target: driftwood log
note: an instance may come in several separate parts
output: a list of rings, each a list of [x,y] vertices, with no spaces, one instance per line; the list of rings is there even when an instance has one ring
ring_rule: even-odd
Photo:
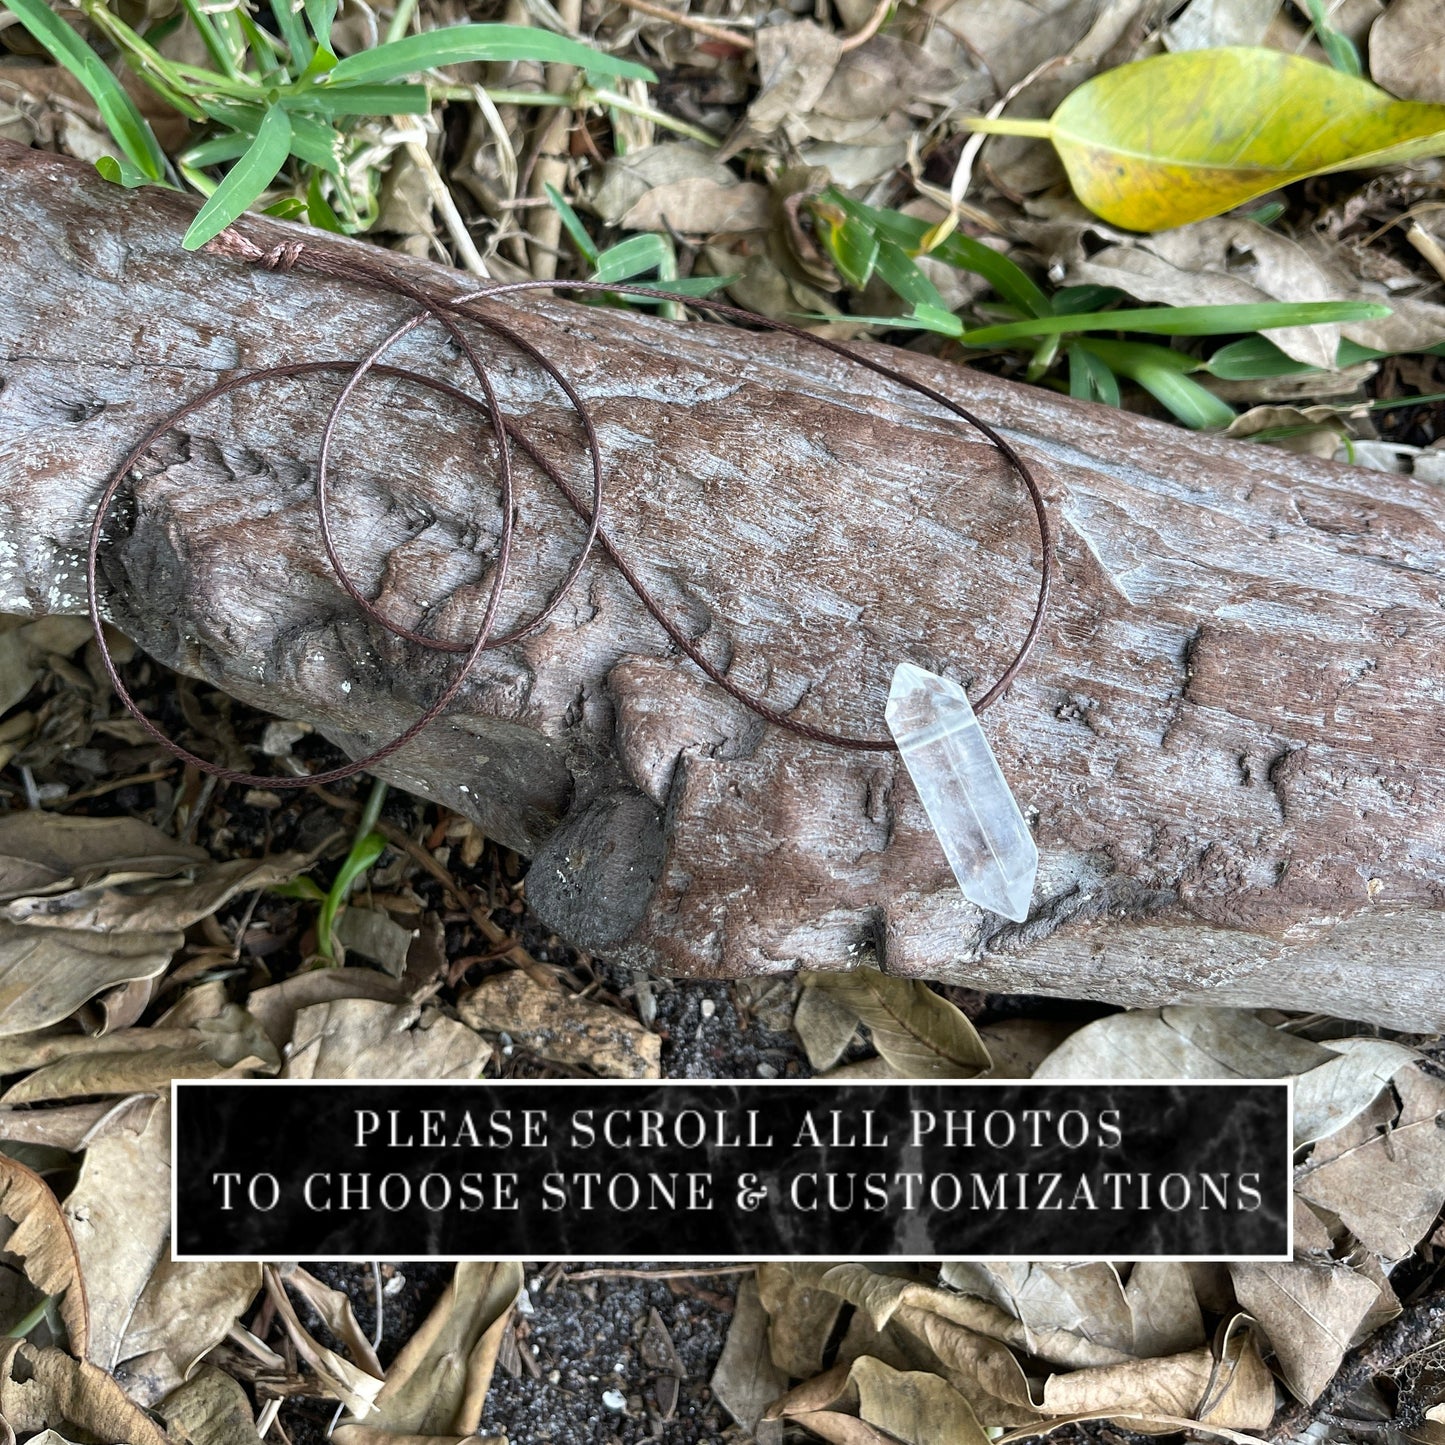
[[[964,901],[895,756],[838,752],[759,723],[682,661],[604,559],[542,633],[484,657],[457,710],[384,771],[395,782],[453,808],[532,859],[527,896],[542,919],[578,945],[660,974],[721,976],[874,962],[891,973],[1149,1006],[1174,1001],[1313,1009],[1410,1029],[1445,1028],[1445,497],[1429,484],[1211,438],[897,352],[892,358],[1005,429],[1041,472],[1057,524],[1060,577],[1049,627],[1033,662],[986,719],[995,748],[1035,830],[1042,860],[1033,914],[1018,926]],[[689,634],[774,705],[838,730],[876,735],[892,665],[904,658],[986,684],[1012,653],[1037,587],[1037,542],[1016,480],[993,452],[915,396],[793,341],[558,302],[508,304],[508,316],[562,365],[596,410],[609,474],[608,528]],[[0,144],[0,610],[37,614],[83,610],[82,551],[94,499],[110,468],[157,417],[227,373],[295,359],[356,357],[404,313],[397,301],[360,288],[179,251],[188,204],[158,191],[124,193],[72,161]],[[354,756],[401,729],[438,689],[447,665],[363,624],[325,566],[311,509],[315,448],[334,376],[246,388],[195,417],[157,448],[105,548],[106,611],[154,657],[269,712],[312,722]],[[374,380],[341,428],[336,506],[347,564],[398,619],[463,639],[476,622],[499,522],[492,450],[471,416],[421,388]],[[551,487],[524,463],[511,617],[533,609],[564,569],[581,528]],[[536,368],[481,335],[509,415],[581,483],[587,475],[574,418]],[[394,359],[468,386],[458,355],[430,329],[410,337]],[[466,278],[398,257],[398,271],[463,291]],[[247,222],[262,245],[289,233]]]

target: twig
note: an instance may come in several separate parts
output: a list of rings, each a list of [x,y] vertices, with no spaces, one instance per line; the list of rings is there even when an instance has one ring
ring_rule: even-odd
[[[450,190],[431,157],[427,145],[424,127],[416,117],[407,115],[391,116],[393,125],[409,138],[402,143],[406,153],[424,179],[429,196],[449,235],[460,259],[467,271],[484,279],[490,279],[490,274],[457,207]]]
[[[527,187],[529,195],[545,197],[549,186],[561,193],[565,191],[568,171],[569,138],[576,116],[571,108],[556,110],[544,118],[535,146]],[[540,281],[556,277],[561,234],[561,216],[554,207],[536,213],[528,228],[532,239],[529,254],[531,274]],[[576,78],[575,68],[552,63],[545,70],[546,87],[556,94],[571,90]],[[575,33],[581,22],[581,0],[559,0],[558,13],[569,33]]]
[[[732,32],[722,27],[651,0],[620,0],[621,5],[654,18],[663,19],[718,41],[744,49],[755,49],[755,42],[749,34]]]
[[[554,1284],[559,1285],[580,1281],[609,1278],[647,1279],[662,1280],[684,1278],[698,1278],[751,1273],[758,1267],[754,1264],[742,1264],[703,1268],[655,1270],[624,1268],[607,1268],[587,1270],[560,1274]]]
[[[867,21],[859,30],[846,38],[841,45],[841,52],[847,53],[867,42],[877,33],[895,0],[880,0]]]
[[[175,770],[174,766],[168,767],[109,781],[68,795],[63,801],[67,804],[74,802],[95,798],[126,787],[158,781],[168,778]]]
[[[1441,277],[1445,279],[1445,250],[1437,239],[1416,221],[1412,221],[1406,232],[1406,239],[1424,258]]]

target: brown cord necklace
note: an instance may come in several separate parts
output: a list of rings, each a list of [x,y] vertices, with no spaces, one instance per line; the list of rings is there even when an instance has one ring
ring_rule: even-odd
[[[603,551],[671,641],[712,681],[757,716],[807,739],[852,751],[900,751],[965,893],[983,906],[1017,917],[1020,882],[982,898],[969,873],[998,871],[1001,853],[1033,850],[1032,840],[974,718],[1001,695],[1028,658],[1044,623],[1054,568],[1050,522],[1042,492],[1026,461],[995,429],[940,392],[861,352],[798,327],[726,305],[647,286],[608,282],[538,281],[495,283],[451,298],[404,280],[382,265],[337,249],[292,241],[265,251],[232,228],[211,241],[206,250],[281,273],[298,269],[387,291],[415,304],[418,310],[357,361],[298,362],[255,370],[226,379],[176,408],[147,432],[114,469],[101,495],[92,522],[86,565],[90,615],[100,658],[122,704],[156,743],[184,762],[223,781],[278,790],[331,783],[370,769],[395,754],[448,709],[482,651],[515,643],[536,630],[555,612],[580,575],[595,545]],[[960,687],[908,663],[896,671],[887,714],[891,736],[864,738],[836,733],[781,713],[725,676],[673,622],[601,526],[605,481],[601,449],[591,409],[556,366],[526,337],[477,302],[528,291],[617,293],[702,308],[719,317],[783,333],[865,368],[936,403],[985,436],[1018,472],[1036,516],[1041,546],[1040,587],[1031,623],[1016,654],[991,688],[972,707]],[[246,773],[202,758],[168,736],[141,710],[118,673],[103,630],[97,577],[104,525],[119,491],[154,445],[187,417],[220,396],[257,383],[323,372],[347,373],[322,428],[316,482],[317,514],[325,552],[339,583],[371,622],[422,648],[461,656],[456,672],[434,700],[404,732],[360,759],[307,777],[278,777]],[[419,633],[383,615],[347,572],[334,544],[328,498],[332,450],[337,423],[349,399],[368,373],[427,387],[485,418],[496,445],[502,524],[492,582],[478,629],[470,642],[451,642]],[[505,635],[492,634],[511,563],[515,521],[512,447],[514,443],[559,490],[587,530],[565,573],[538,610]],[[583,428],[591,469],[590,497],[583,496],[502,412],[488,368],[464,330],[462,322],[480,327],[533,360],[564,394]],[[482,390],[482,400],[441,380],[383,363],[391,348],[430,319],[438,322],[465,357]],[[939,767],[949,775],[970,770],[961,816],[940,821]],[[979,785],[988,796],[1001,787],[1016,820],[1002,843],[978,803]],[[967,851],[979,857],[962,869],[952,841],[960,823],[980,838]],[[978,745],[994,777],[979,771]]]

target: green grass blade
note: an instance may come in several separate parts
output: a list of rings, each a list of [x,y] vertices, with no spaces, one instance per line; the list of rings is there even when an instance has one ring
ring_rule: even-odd
[[[951,315],[950,309],[942,295],[909,255],[894,241],[884,238],[879,241],[874,268],[877,275],[898,295],[916,309],[923,308]]]
[[[1294,360],[1266,337],[1253,335],[1222,346],[1212,353],[1201,369],[1222,380],[1262,380],[1280,376],[1305,374],[1319,370],[1309,364]]]
[[[279,103],[289,111],[310,111],[329,118],[348,116],[385,116],[397,114],[424,115],[430,111],[430,100],[426,86],[414,84],[364,84],[344,87],[310,86],[294,94],[282,96]]]
[[[849,315],[845,317],[821,314],[809,314],[805,319],[822,322],[835,322],[839,320],[895,329],[929,331],[956,339],[962,333],[962,324],[955,315],[947,311],[932,307],[923,306],[915,309],[912,314],[894,317]]]
[[[7,7],[59,65],[75,76],[95,103],[113,138],[129,161],[151,181],[160,181],[165,175],[165,157],[151,129],[134,102],[94,50],[41,0],[4,0]]]
[[[336,129],[308,115],[297,113],[290,116],[292,132],[291,150],[302,160],[332,174],[340,174],[344,139]],[[207,100],[202,103],[206,114],[219,123],[249,136],[256,136],[267,112],[262,106],[228,100]]]
[[[95,161],[95,169],[106,180],[129,189],[152,183],[151,179],[129,161],[108,156],[102,156]]]
[[[305,0],[305,13],[319,47],[329,51],[331,47],[330,40],[331,29],[338,7],[337,0]]]
[[[684,295],[702,298],[710,296],[720,289],[729,285],[739,279],[739,272],[722,276],[699,276],[669,279],[661,288]]]
[[[610,56],[589,46],[546,31],[525,26],[494,24],[464,24],[412,35],[342,59],[328,77],[328,83],[379,82],[398,79],[438,67],[468,62],[526,60],[575,66],[595,74],[656,81],[655,73],[642,66]]]
[[[317,927],[317,940],[318,952],[328,959],[334,957],[334,925],[357,880],[369,870],[385,850],[388,841],[378,832],[372,832],[355,842],[342,864],[318,914]]]
[[[233,132],[199,142],[178,157],[178,163],[191,168],[202,168],[225,163],[239,159],[249,147],[252,138],[243,133]]]
[[[549,201],[558,213],[563,226],[590,269],[596,267],[600,253],[596,245],[576,211],[552,184],[544,182],[544,191]]]
[[[292,128],[288,114],[278,106],[268,107],[251,146],[235,164],[195,218],[182,241],[186,250],[198,249],[233,222],[256,201],[282,168],[291,152]]]
[[[1070,370],[1070,392],[1074,397],[1084,400],[1097,400],[1107,405],[1118,407],[1123,403],[1117,377],[1104,361],[1081,344],[1075,343],[1068,347]]]
[[[1051,299],[1052,314],[1063,315],[1101,311],[1121,298],[1122,294],[1117,288],[1094,284],[1085,284],[1060,288]]]
[[[287,0],[270,0],[270,8],[281,38],[290,54],[292,73],[301,73],[310,62],[312,48],[300,19]]]
[[[236,78],[240,75],[234,57],[218,31],[210,15],[198,7],[194,0],[185,0],[185,11],[211,59],[222,73],[232,78]]]
[[[1113,372],[1129,378],[1152,395],[1186,426],[1197,429],[1223,429],[1235,419],[1235,410],[1184,373],[1197,367],[1197,361],[1187,355],[1149,344],[1089,339],[1088,343],[1078,343],[1080,349],[1092,354]]]
[[[1140,308],[1062,316],[1045,316],[967,331],[961,339],[969,346],[988,346],[1034,339],[1042,336],[1091,331],[1129,332],[1178,336],[1222,335],[1312,324],[1353,322],[1388,317],[1391,309],[1379,303],[1348,301],[1338,302],[1265,303],[1215,306]]]
[[[1029,315],[1044,316],[1052,313],[1051,300],[1015,262],[974,239],[955,231],[931,253],[935,258],[955,267],[982,276],[1000,295]],[[837,205],[848,214],[870,223],[878,233],[895,241],[907,251],[917,253],[932,225],[899,212],[875,208],[853,200],[835,189],[829,189],[819,198],[826,203]]]
[[[663,237],[654,233],[646,233],[628,239],[600,253],[597,259],[592,279],[603,282],[626,281],[655,270],[664,265],[671,255],[670,248]]]
[[[308,186],[307,198],[308,218],[311,224],[319,229],[338,234],[344,234],[344,228],[323,193],[320,171],[313,171]]]
[[[875,230],[865,219],[848,213],[840,224],[820,217],[820,235],[837,270],[847,284],[856,290],[863,290],[871,278],[881,242]]]
[[[1352,41],[1330,23],[1323,0],[1306,0],[1306,7],[1316,36],[1332,67],[1355,78],[1361,78],[1364,73],[1359,52]]]

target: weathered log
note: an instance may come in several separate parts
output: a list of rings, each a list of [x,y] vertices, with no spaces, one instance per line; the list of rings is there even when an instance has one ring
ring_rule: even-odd
[[[875,962],[894,973],[1144,1005],[1178,1001],[1308,1008],[1415,1029],[1445,1027],[1445,494],[1428,484],[1203,436],[897,352],[893,358],[1005,429],[1041,472],[1059,529],[1060,586],[1041,650],[986,723],[1040,844],[1040,881],[1031,918],[1014,926],[963,901],[895,756],[838,752],[758,722],[682,661],[609,564],[598,558],[572,601],[535,637],[485,655],[455,712],[385,770],[390,779],[455,809],[533,859],[527,895],[542,919],[580,945],[655,972],[711,976]],[[902,658],[986,683],[1010,655],[1030,612],[1039,559],[1017,482],[991,449],[914,396],[791,340],[556,302],[524,304],[506,315],[563,366],[596,411],[608,469],[607,527],[691,636],[771,704],[823,725],[876,736],[891,667]],[[82,552],[93,502],[108,471],[152,421],[223,374],[291,359],[354,358],[404,313],[395,299],[354,286],[179,251],[187,203],[159,192],[124,193],[59,157],[0,145],[0,609],[40,613],[83,609]],[[316,377],[246,389],[196,415],[159,447],[110,532],[104,559],[107,610],[148,652],[260,708],[313,722],[354,755],[400,730],[435,693],[447,667],[360,620],[324,564],[311,507],[317,434],[337,379]],[[498,528],[494,454],[473,417],[419,388],[373,380],[341,428],[335,505],[347,564],[397,618],[456,639],[476,624]],[[546,481],[524,464],[512,617],[531,611],[561,574],[581,528]],[[533,366],[478,332],[509,416],[580,483],[587,477],[575,419]],[[467,386],[457,355],[431,329],[404,342],[395,360]],[[460,292],[465,278],[397,257],[396,270]]]

